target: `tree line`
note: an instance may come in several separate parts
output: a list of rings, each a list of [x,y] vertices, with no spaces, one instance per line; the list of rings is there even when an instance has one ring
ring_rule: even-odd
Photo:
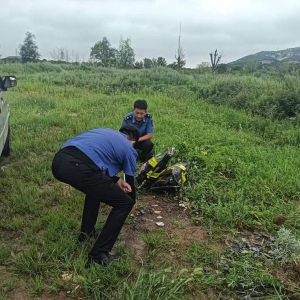
[[[181,25],[178,41],[178,47],[174,55],[175,60],[171,63],[167,62],[166,58],[160,56],[156,58],[145,58],[139,61],[135,60],[135,52],[131,45],[131,40],[128,38],[124,39],[120,38],[118,47],[113,47],[106,36],[94,44],[91,48],[89,61],[101,67],[112,67],[122,69],[147,69],[160,66],[163,67],[169,67],[173,69],[180,70],[186,65],[185,54],[181,42]],[[41,57],[38,48],[35,35],[30,32],[26,32],[23,44],[19,44],[18,53],[22,63],[39,61]],[[61,62],[79,62],[79,55],[73,51],[71,52],[64,48],[58,48],[49,53],[52,61]],[[214,54],[215,60],[210,67],[214,73],[217,69],[222,57],[216,50]]]
[[[288,74],[300,74],[300,66],[287,63],[281,63],[277,66],[265,66],[251,58],[245,65],[228,67],[227,64],[222,63],[223,53],[216,50],[209,54],[209,62],[199,63],[195,69],[185,68],[186,63],[184,50],[181,43],[181,27],[178,39],[178,46],[174,56],[175,61],[169,64],[165,58],[160,56],[156,58],[145,58],[139,61],[135,60],[135,52],[131,45],[131,40],[128,38],[124,39],[120,38],[118,47],[113,47],[105,36],[91,47],[90,56],[88,62],[80,58],[79,54],[62,47],[57,48],[50,52],[51,63],[86,63],[96,65],[102,67],[110,67],[122,69],[149,69],[155,67],[168,67],[177,70],[183,69],[187,71],[191,70],[192,72],[201,74],[206,73],[233,73],[252,74],[256,76],[260,76],[265,72],[274,76]],[[26,32],[24,42],[18,46],[18,55],[0,60],[3,62],[11,62],[20,61],[23,63],[40,61],[41,55],[38,50],[39,49],[36,42],[36,37],[31,32]],[[43,61],[47,61],[45,58]]]
[[[112,47],[106,36],[102,40],[97,42],[91,49],[90,57],[92,61],[103,67],[114,67],[122,69],[137,69],[150,68],[156,66],[167,66],[167,61],[164,57],[152,58],[145,58],[140,61],[135,61],[135,54],[134,50],[131,46],[131,42],[129,38],[125,39],[121,38],[119,42],[119,47],[117,48]]]

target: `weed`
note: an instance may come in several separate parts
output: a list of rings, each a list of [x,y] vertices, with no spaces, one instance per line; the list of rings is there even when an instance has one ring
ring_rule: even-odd
[[[161,234],[157,233],[150,232],[148,233],[141,234],[141,237],[143,241],[144,241],[147,246],[149,251],[151,251],[155,249],[159,249],[165,246],[164,244],[164,240]]]
[[[276,249],[275,249],[273,254],[275,259],[279,261],[282,264],[293,263],[298,264],[300,261],[300,241],[296,239],[296,237],[292,234],[291,230],[290,230],[283,227],[278,230],[278,236],[275,242]]]

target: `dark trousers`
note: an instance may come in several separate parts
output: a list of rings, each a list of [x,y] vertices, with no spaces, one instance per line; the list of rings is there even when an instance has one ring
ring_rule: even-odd
[[[138,142],[134,144],[134,148],[142,151],[141,152],[139,155],[140,160],[143,162],[147,161],[150,157],[149,157],[152,150],[154,146],[154,145],[151,140],[147,140],[139,142]]]
[[[97,171],[88,166],[78,159],[68,154],[58,152],[55,156],[52,165],[52,172],[55,178],[71,186],[86,194],[82,219],[81,231],[85,233],[89,234],[95,229],[95,225],[97,220],[100,203],[101,202],[105,203],[113,207],[100,234],[97,239],[93,248],[90,253],[92,255],[98,255],[99,252],[105,251],[110,252],[121,230],[124,223],[134,204],[134,200],[129,196],[118,186],[114,182],[111,178]]]

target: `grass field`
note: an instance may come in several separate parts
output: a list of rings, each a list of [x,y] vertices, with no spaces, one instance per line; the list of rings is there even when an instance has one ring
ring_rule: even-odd
[[[0,160],[0,215],[1,219],[0,272],[0,299],[9,299],[17,290],[32,298],[42,295],[43,299],[62,299],[63,295],[77,298],[114,299],[240,299],[254,292],[262,299],[300,299],[300,213],[299,209],[300,185],[299,127],[297,114],[288,119],[273,102],[273,115],[262,108],[263,99],[269,99],[272,90],[292,82],[294,99],[298,99],[297,78],[279,79],[232,75],[185,75],[169,69],[159,69],[128,71],[101,69],[84,66],[52,65],[43,63],[28,65],[0,65],[0,75],[17,75],[19,85],[8,93],[11,111],[12,156]],[[178,150],[174,161],[186,160],[192,163],[188,183],[176,198],[168,197],[172,201],[179,201],[188,207],[195,230],[202,230],[209,233],[203,241],[195,241],[183,247],[180,243],[173,244],[167,228],[153,232],[140,233],[147,247],[147,254],[141,262],[133,258],[126,244],[118,248],[125,259],[107,268],[99,267],[84,269],[86,255],[90,246],[78,247],[75,243],[79,230],[83,201],[83,194],[61,184],[53,178],[50,167],[52,158],[62,143],[70,137],[95,127],[107,127],[119,129],[123,115],[130,111],[135,99],[146,99],[154,121],[155,131],[153,140],[157,151],[173,146]],[[262,233],[275,238],[273,252],[268,256],[255,255],[255,251],[226,252],[225,236],[231,244],[241,232]],[[244,92],[229,95],[229,82]],[[179,254],[174,259],[164,259],[174,246]],[[248,102],[239,107],[236,100],[245,98]],[[103,225],[104,215],[100,213],[99,228]],[[230,267],[229,272],[223,272],[226,264]]]

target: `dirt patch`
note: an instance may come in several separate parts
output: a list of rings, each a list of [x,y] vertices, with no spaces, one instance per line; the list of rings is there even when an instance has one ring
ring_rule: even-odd
[[[22,300],[59,300],[68,299],[68,298],[65,292],[62,291],[60,292],[56,295],[43,295],[35,297],[31,297],[26,295],[24,292],[16,290],[12,291],[7,294],[5,299]]]
[[[6,295],[6,299],[22,300],[33,299],[28,297],[22,292],[18,291],[13,291],[11,292]]]
[[[125,242],[127,246],[133,254],[135,259],[142,259],[146,252],[146,245],[140,236],[142,233],[155,232],[163,228],[167,232],[174,242],[183,246],[187,245],[192,241],[200,241],[204,239],[206,235],[206,231],[197,226],[193,225],[187,208],[179,205],[178,201],[173,198],[175,197],[168,197],[157,195],[141,195],[137,202],[137,207],[133,215],[128,218],[122,230],[122,237],[121,242]]]

